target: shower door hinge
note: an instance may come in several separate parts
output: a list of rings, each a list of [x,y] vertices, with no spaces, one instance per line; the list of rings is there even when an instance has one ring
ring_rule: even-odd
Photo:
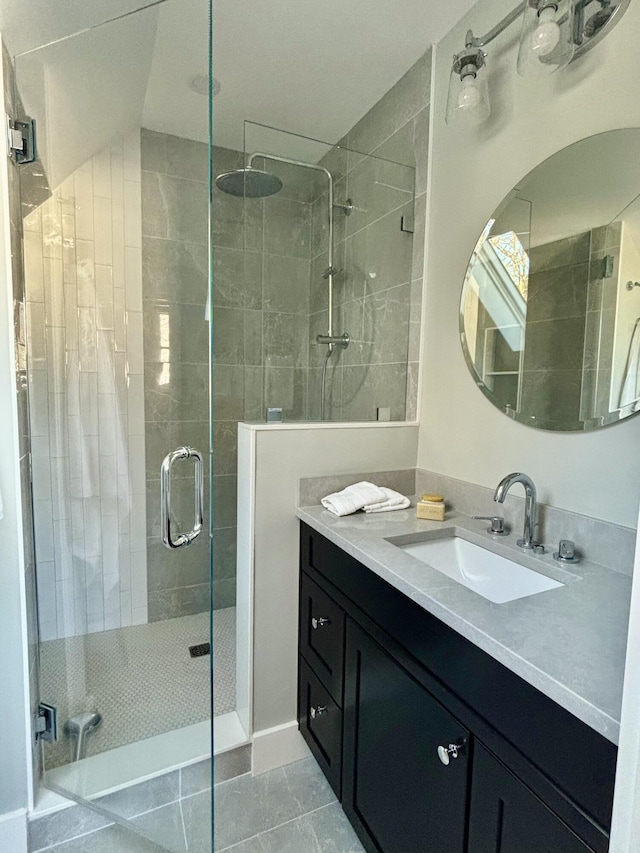
[[[36,158],[35,129],[35,120],[31,119],[20,121],[8,118],[8,131],[9,151],[19,165],[34,162]]]
[[[35,720],[35,731],[36,739],[41,739],[51,743],[57,741],[57,707],[41,702],[38,707],[37,714]]]

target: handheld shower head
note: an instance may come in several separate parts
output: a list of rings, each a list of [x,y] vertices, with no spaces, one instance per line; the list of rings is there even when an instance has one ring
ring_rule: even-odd
[[[68,737],[75,739],[74,752],[74,761],[79,761],[86,757],[87,740],[90,734],[98,728],[102,722],[102,715],[98,712],[83,712],[71,718],[65,723],[64,730]]]

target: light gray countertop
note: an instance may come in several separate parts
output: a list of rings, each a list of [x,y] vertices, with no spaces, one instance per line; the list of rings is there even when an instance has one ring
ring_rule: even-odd
[[[416,519],[414,506],[407,510],[368,515],[361,512],[340,518],[319,506],[299,508],[296,516],[407,596],[615,744],[618,740],[631,586],[630,577],[586,560],[563,568],[548,553],[540,556],[526,554],[515,545],[519,530],[500,540],[486,533],[487,523],[448,511],[444,523]],[[393,545],[387,538],[427,533],[437,537],[455,534],[566,584],[562,587],[503,604],[492,603]]]

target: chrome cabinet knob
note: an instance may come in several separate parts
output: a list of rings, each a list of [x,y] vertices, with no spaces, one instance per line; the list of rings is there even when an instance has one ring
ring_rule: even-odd
[[[318,706],[316,707],[311,707],[310,714],[311,718],[315,720],[317,718],[327,714],[328,710],[326,706]]]
[[[328,618],[320,617],[318,618],[314,617],[311,619],[312,629],[316,630],[323,627],[325,625],[330,623],[330,620]]]
[[[457,744],[451,743],[447,746],[439,745],[437,751],[439,759],[443,765],[448,766],[451,759],[457,759],[462,751],[462,747]]]

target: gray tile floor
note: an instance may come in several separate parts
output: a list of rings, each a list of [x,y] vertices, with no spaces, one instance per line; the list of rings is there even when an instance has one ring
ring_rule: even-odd
[[[61,731],[69,714],[87,710],[99,710],[103,718],[102,726],[90,737],[88,751],[90,755],[208,719],[210,714],[209,657],[189,658],[188,646],[209,640],[209,612],[132,627],[117,629],[79,637],[43,642],[41,648],[41,693],[43,700],[57,706]],[[235,607],[215,611],[214,626],[215,683],[214,688],[214,716],[235,709]],[[67,763],[71,757],[72,743],[63,734],[57,743],[45,745],[45,766],[49,769]]]
[[[243,776],[215,786],[215,851],[234,853],[365,853],[326,780],[314,759],[310,758],[255,777]]]
[[[314,759],[310,758],[256,777],[246,775],[215,785],[215,853],[365,853]],[[203,791],[171,805],[150,811],[135,820],[141,830],[162,842],[159,846],[115,826],[48,848],[48,853],[156,853],[160,850],[170,850],[176,853],[211,853],[211,791]]]

